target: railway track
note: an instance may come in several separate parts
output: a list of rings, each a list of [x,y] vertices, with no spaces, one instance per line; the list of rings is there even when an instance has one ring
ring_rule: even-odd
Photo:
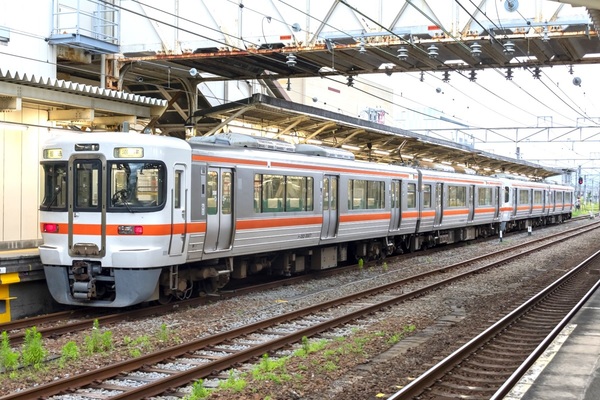
[[[388,399],[393,400],[418,398],[419,400],[451,398],[486,399],[502,399],[566,325],[570,319],[600,285],[600,281],[590,278],[590,271],[598,272],[600,268],[600,251],[589,258],[467,343],[449,356],[431,368],[418,378]]]
[[[0,331],[8,332],[10,343],[14,346],[23,343],[26,330],[35,326],[38,332],[44,337],[55,337],[63,334],[90,329],[96,320],[103,326],[107,326],[127,320],[131,321],[151,316],[156,316],[168,314],[178,309],[201,306],[211,302],[277,287],[284,285],[291,285],[311,279],[316,279],[336,274],[342,274],[348,271],[357,269],[356,265],[320,271],[310,275],[304,275],[275,280],[270,282],[236,288],[205,297],[198,297],[163,305],[137,307],[116,313],[111,309],[107,310],[86,308],[69,310],[0,324]],[[555,234],[537,238],[501,251],[500,252],[482,256],[480,259],[517,251],[544,241],[570,234],[598,226],[600,222],[595,222],[585,226],[573,228]],[[425,255],[424,251],[386,258],[386,263],[392,263],[403,260],[408,256]],[[448,267],[436,269],[430,273],[435,274]],[[425,251],[440,251],[439,247]],[[477,260],[469,260],[465,263],[473,262]],[[586,216],[579,219],[588,219]]]
[[[312,336],[398,303],[477,273],[538,250],[554,243],[547,238],[540,239],[548,242],[525,250],[513,255],[519,246],[514,246],[488,256],[500,258],[489,264],[474,266],[482,261],[481,257],[396,281],[387,285],[367,290],[328,302],[309,307],[195,341],[177,346],[67,379],[60,380],[40,386],[33,390],[10,394],[0,399],[24,399],[48,396],[76,388],[92,393],[96,398],[125,399],[140,398],[160,394],[171,388],[185,385],[197,379],[211,376],[230,367],[297,342],[304,337]],[[598,223],[553,236],[555,242],[598,228]],[[445,277],[407,292],[407,283],[439,276]],[[512,254],[506,258],[499,253]]]
[[[333,272],[327,270],[313,276],[299,276],[282,279],[224,291],[220,293],[204,297],[198,297],[162,305],[142,306],[114,313],[114,309],[105,310],[88,308],[67,310],[58,312],[4,323],[0,323],[0,331],[7,331],[11,345],[18,345],[23,343],[26,330],[35,327],[43,337],[55,337],[65,333],[70,333],[92,328],[96,320],[103,326],[119,323],[128,320],[134,320],[152,316],[165,315],[182,308],[201,306],[211,302],[277,287],[283,284],[289,285],[316,277],[321,277]]]

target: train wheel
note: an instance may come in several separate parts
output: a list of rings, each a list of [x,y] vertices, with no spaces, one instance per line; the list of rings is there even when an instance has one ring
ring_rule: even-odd
[[[169,303],[172,301],[173,297],[171,294],[168,295],[160,293],[159,298],[157,301],[159,304],[164,305]]]
[[[202,280],[202,285],[203,289],[206,294],[211,294],[216,293],[219,287],[219,283],[218,278],[210,278]]]

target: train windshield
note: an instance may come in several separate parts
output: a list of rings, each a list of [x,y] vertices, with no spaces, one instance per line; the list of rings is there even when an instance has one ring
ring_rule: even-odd
[[[165,165],[161,162],[120,161],[109,163],[109,207],[114,210],[131,211],[148,211],[163,206],[166,198],[165,193],[166,170]]]
[[[43,163],[44,177],[43,198],[40,209],[45,211],[54,210],[66,210],[67,206],[67,162],[61,162],[57,163]]]

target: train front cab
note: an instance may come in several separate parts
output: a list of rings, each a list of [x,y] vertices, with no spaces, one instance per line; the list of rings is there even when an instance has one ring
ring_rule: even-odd
[[[509,179],[503,179],[503,202],[501,206],[501,218],[504,226],[503,230],[522,230],[532,227],[563,222],[571,217],[572,196],[573,192],[571,187],[541,183],[521,181]]]
[[[188,173],[190,150],[186,143],[178,139],[124,133],[106,134],[83,134],[51,140],[44,146],[44,196],[40,209],[43,244],[39,248],[49,290],[56,301],[63,304],[105,307],[122,307],[158,298],[158,281],[163,268],[183,263],[187,229],[186,220]]]

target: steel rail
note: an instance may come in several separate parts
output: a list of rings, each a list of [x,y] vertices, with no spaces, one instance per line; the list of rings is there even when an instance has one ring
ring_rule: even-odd
[[[600,286],[600,279],[596,283],[586,294],[556,326],[518,368],[514,372],[496,392],[489,400],[500,400],[509,393],[512,388],[519,382],[521,378],[545,351],[552,342],[573,318]],[[597,256],[599,252],[594,255]]]
[[[33,397],[43,397],[70,390],[74,387],[80,387],[119,375],[124,371],[130,371],[177,356],[230,340],[277,324],[308,315],[320,310],[333,307],[380,292],[386,291],[405,283],[440,273],[447,273],[449,269],[457,268],[484,258],[496,256],[502,253],[511,252],[521,245],[510,247],[488,255],[475,258],[395,281],[382,286],[355,293],[348,296],[311,306],[270,319],[243,326],[233,330],[152,353],[132,360],[128,360],[106,367],[80,374],[72,379],[59,380],[27,390],[0,397],[1,400],[29,399]],[[275,349],[303,337],[315,334],[355,319],[357,315],[364,315],[420,295],[475,273],[478,273],[516,258],[526,255],[553,244],[547,243],[481,267],[445,279],[433,284],[367,307],[362,308],[353,313],[316,325],[274,341],[267,346],[252,348],[236,354],[244,354],[246,359],[262,355],[270,349]],[[176,382],[185,381],[201,378],[205,371],[202,366],[190,370],[180,378],[174,378]],[[211,372],[226,364],[228,360],[234,360],[233,364],[238,363],[243,356],[238,358],[235,354],[218,360],[217,364],[212,364]],[[598,228],[597,224],[592,227],[577,228],[571,238]],[[125,394],[118,398],[137,398],[151,394],[129,391],[125,393],[136,393],[130,396]],[[152,390],[142,388],[153,385],[147,384],[134,390]],[[177,384],[162,382],[165,386],[172,387]],[[152,394],[160,394],[160,391]]]
[[[598,251],[521,305],[455,351],[397,392],[387,400],[411,399],[419,395],[425,391],[437,381],[475,352],[541,302],[551,293],[574,276],[578,274],[592,262],[600,259],[600,251]],[[498,396],[505,394],[531,365],[556,336],[568,321],[567,316],[573,316],[591,294],[591,289],[561,321],[535,350],[509,378],[510,382],[505,382],[497,392]],[[595,283],[594,288],[598,287],[600,281]]]
[[[98,312],[98,315],[92,318],[86,316],[93,312],[88,308],[70,310],[13,321],[0,324],[0,331],[8,331],[11,345],[17,345],[23,343],[25,332],[10,332],[18,330],[24,330],[36,326],[38,331],[44,337],[51,337],[80,330],[88,329],[93,326],[95,320],[107,324],[117,323],[127,319],[131,320],[154,315],[161,315],[169,313],[179,308],[192,307],[206,304],[212,301],[225,298],[230,298],[244,294],[278,287],[285,283],[286,285],[331,275],[354,269],[357,266],[350,266],[319,271],[314,275],[308,276],[304,275],[275,280],[270,282],[222,291],[215,295],[184,300],[168,304],[149,306],[112,314]],[[581,230],[591,229],[596,225],[600,225],[600,221],[581,227],[574,228],[540,238],[492,253],[465,261],[461,264],[464,265],[508,251],[512,251],[535,243]],[[460,264],[455,264],[410,278],[416,279],[440,272],[450,268],[456,268]],[[39,325],[59,321],[63,319],[72,319],[68,324],[44,328]],[[73,321],[74,318],[84,318],[80,321]],[[396,256],[401,259],[408,254]],[[388,258],[389,262],[394,258]]]

